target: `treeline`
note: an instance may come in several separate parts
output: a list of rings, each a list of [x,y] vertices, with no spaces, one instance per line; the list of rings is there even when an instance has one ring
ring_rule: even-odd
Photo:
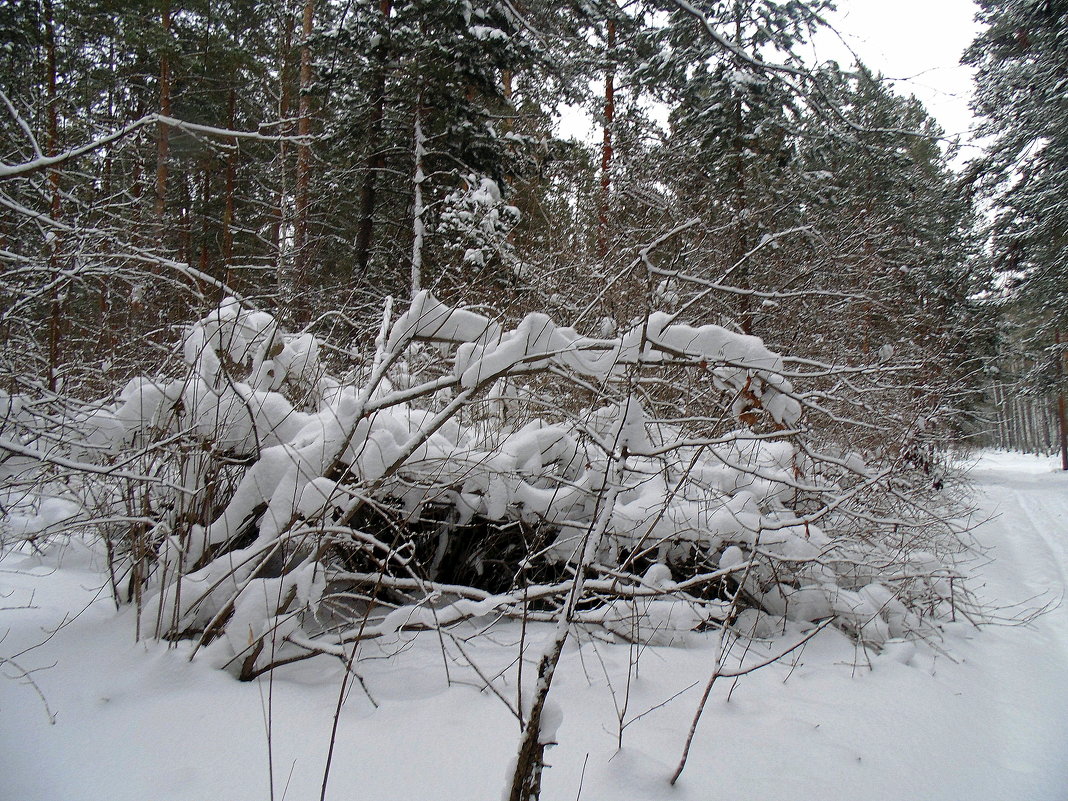
[[[1005,325],[1000,344],[1005,363],[1027,366],[1008,394],[1023,394],[1027,399],[1005,407],[1005,388],[1001,390],[998,442],[1009,441],[1014,448],[1046,451],[1035,414],[1041,409],[1051,409],[1055,424],[1055,450],[1059,450],[1062,469],[1068,470],[1068,371],[1066,367],[1068,332],[1068,202],[1063,188],[1068,184],[1068,104],[1065,100],[1065,77],[1068,73],[1068,4],[1062,0],[988,0],[980,4],[977,18],[985,27],[964,56],[964,62],[975,68],[976,93],[971,107],[982,120],[977,132],[988,143],[984,153],[970,163],[963,180],[988,204],[989,216],[982,230],[988,245],[982,256],[999,279]]]

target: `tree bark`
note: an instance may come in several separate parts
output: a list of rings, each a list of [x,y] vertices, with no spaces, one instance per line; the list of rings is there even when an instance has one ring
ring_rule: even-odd
[[[310,187],[312,166],[310,141],[312,109],[310,91],[312,80],[312,58],[310,40],[314,26],[314,0],[305,0],[303,13],[299,84],[299,105],[298,134],[300,138],[297,148],[297,169],[295,191],[294,272],[293,302],[298,307],[291,310],[295,320],[303,321],[306,310],[301,302],[299,289],[308,279],[311,262],[309,226],[310,208]]]
[[[611,185],[611,168],[613,156],[613,127],[615,107],[614,56],[613,52],[616,42],[616,25],[614,19],[608,19],[607,24],[607,37],[606,42],[608,59],[605,80],[605,94],[601,165],[600,200],[598,214],[597,256],[602,263],[607,258],[608,242],[608,208]]]
[[[278,144],[278,186],[272,240],[275,250],[275,279],[276,305],[278,316],[284,320],[293,294],[293,271],[291,247],[291,225],[289,183],[289,150],[288,143],[283,135]],[[295,23],[290,3],[282,3],[279,48],[279,118],[282,122],[280,132],[286,136],[292,134],[293,128],[289,121],[292,105],[292,66],[291,62],[292,44]]]
[[[741,99],[736,99],[733,105],[734,139],[732,144],[734,161],[733,165],[737,223],[731,257],[733,262],[728,266],[735,269],[736,283],[739,289],[750,290],[752,284],[749,265],[744,263],[749,246],[748,201],[748,192],[746,168],[743,156],[747,146],[745,138],[746,124]],[[751,335],[754,329],[754,318],[752,298],[750,294],[742,294],[740,298],[739,325],[744,334]],[[736,3],[734,7],[735,21],[735,43],[740,48],[744,47],[742,8]]]
[[[422,268],[422,253],[425,228],[423,217],[424,211],[422,185],[425,179],[424,169],[425,137],[422,128],[422,88],[417,95],[414,113],[414,163],[413,186],[413,240],[411,266],[411,295],[413,300],[421,288]]]
[[[157,244],[162,245],[165,231],[164,217],[166,206],[166,196],[169,173],[169,126],[160,123],[157,128],[157,153],[155,219],[157,231]],[[171,66],[169,54],[169,40],[171,28],[170,0],[164,0],[161,15],[161,21],[165,42],[160,57],[160,82],[159,103],[160,113],[165,116],[171,116]]]
[[[1058,414],[1058,436],[1062,470],[1068,471],[1068,411],[1066,411],[1066,398],[1062,384],[1064,373],[1064,355],[1060,347],[1062,340],[1059,330],[1055,335],[1055,342],[1057,346],[1057,351],[1055,355],[1055,369],[1058,382],[1058,400],[1057,404]]]
[[[50,308],[48,346],[48,389],[53,392],[59,389],[59,370],[62,357],[61,351],[63,314],[62,309],[63,296],[59,282],[60,268],[60,242],[54,230],[50,230],[48,244],[49,264],[51,275]],[[59,152],[57,72],[54,8],[51,0],[44,1],[47,82],[48,132],[47,155],[55,157]],[[59,221],[61,211],[59,169],[51,169],[48,175],[50,198],[49,214],[52,221]]]
[[[223,280],[229,287],[232,279],[230,272],[233,256],[234,199],[238,151],[238,142],[235,136],[230,142],[231,148],[227,156],[225,175],[222,254]],[[228,124],[232,131],[236,128],[236,90],[231,87],[228,98]]]
[[[356,242],[356,258],[359,275],[364,275],[369,264],[377,196],[377,183],[379,174],[385,166],[384,147],[381,141],[385,107],[386,79],[386,63],[388,56],[387,38],[383,36],[374,53],[376,65],[372,80],[373,103],[368,121],[367,134],[367,152],[363,180],[360,193],[360,221]],[[392,0],[380,0],[380,11],[385,25],[392,11]]]
[[[210,162],[206,160],[201,174],[201,191],[200,204],[201,208],[200,217],[200,236],[198,266],[201,272],[208,273],[211,259],[209,246],[210,234],[210,220],[208,209],[211,199],[211,188],[212,178]]]

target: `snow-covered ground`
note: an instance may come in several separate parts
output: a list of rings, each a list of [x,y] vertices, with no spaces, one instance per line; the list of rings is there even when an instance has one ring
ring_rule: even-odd
[[[1059,604],[1068,576],[1068,478],[1048,459],[995,453],[985,455],[972,470],[981,511],[994,516],[975,533],[993,560],[980,568],[979,593],[1012,617],[1052,601],[1053,609],[1026,625],[973,627],[956,622],[935,647],[898,644],[877,655],[862,654],[839,632],[824,630],[794,657],[739,680],[728,702],[729,680],[718,682],[697,734],[686,770],[676,787],[668,785],[715,651],[714,635],[694,635],[688,646],[634,648],[595,641],[569,645],[551,693],[564,712],[542,798],[587,801],[757,799],[918,799],[954,801],[1065,801],[1068,793],[1068,606]],[[133,641],[132,610],[116,611],[103,584],[100,555],[76,545],[40,558],[11,553],[0,561],[0,755],[0,799],[19,801],[114,801],[318,799],[340,685],[341,665],[323,658],[285,668],[258,683],[242,683],[200,661],[188,662],[188,646]],[[426,633],[363,649],[339,719],[327,798],[470,800],[499,798],[519,737],[518,723],[502,699],[515,702],[519,627],[510,624],[464,642]],[[527,631],[529,658],[548,630]],[[788,645],[795,631],[766,646],[769,653]],[[619,714],[628,722],[618,748]],[[43,700],[20,672],[29,670]],[[529,689],[533,670],[528,663],[523,683]],[[501,697],[483,688],[488,678]],[[626,679],[636,657],[636,676]]]

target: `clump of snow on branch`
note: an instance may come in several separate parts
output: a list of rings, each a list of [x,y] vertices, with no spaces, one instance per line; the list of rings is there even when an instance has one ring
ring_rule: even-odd
[[[520,212],[515,206],[505,203],[499,185],[489,177],[470,174],[463,177],[463,187],[449,194],[445,199],[437,231],[445,236],[447,248],[458,253],[462,251],[462,264],[483,268],[494,260],[508,269],[519,270],[514,248],[509,240],[509,234],[520,222]]]
[[[185,441],[157,470],[164,486],[151,485],[154,523],[141,546],[151,553],[142,606],[149,628],[160,635],[198,637],[212,661],[250,677],[274,661],[316,653],[343,654],[346,643],[488,615],[549,619],[571,585],[573,568],[582,560],[592,572],[583,589],[596,599],[577,613],[576,622],[653,644],[683,645],[697,628],[731,623],[725,598],[738,597],[770,619],[812,622],[833,618],[867,645],[927,633],[954,601],[953,572],[926,549],[931,536],[912,542],[906,517],[858,529],[885,474],[842,460],[822,461],[804,441],[803,398],[783,374],[783,359],[758,340],[715,325],[690,326],[661,311],[610,337],[591,337],[533,313],[510,329],[483,314],[446,305],[423,290],[395,320],[386,310],[373,364],[347,381],[330,376],[320,361],[321,344],[312,335],[286,335],[271,314],[244,309],[232,298],[187,329],[182,346],[186,373],[169,379],[136,379],[111,404],[98,404],[80,419],[82,459],[104,463],[154,443]],[[722,398],[733,424],[714,436],[695,437],[682,422],[654,418],[638,377],[668,367],[689,369]],[[583,405],[548,412],[543,404],[521,404],[508,422],[492,411],[520,379],[543,374],[584,394]],[[418,341],[436,342],[449,356],[449,369],[420,383],[409,375],[390,381]],[[521,587],[516,576],[528,569],[545,578]]]

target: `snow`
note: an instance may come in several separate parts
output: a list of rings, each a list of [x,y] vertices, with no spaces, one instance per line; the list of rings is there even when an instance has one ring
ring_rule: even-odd
[[[483,336],[493,338],[493,333],[499,331],[499,327],[483,316],[466,310],[449,307],[437,300],[427,290],[421,290],[413,299],[410,308],[394,323],[386,350],[393,351],[414,338],[472,342]]]
[[[686,799],[928,799],[935,801],[1063,801],[1068,783],[1068,609],[1059,605],[1068,569],[1068,480],[1049,459],[989,452],[974,466],[975,497],[986,520],[975,534],[992,559],[980,560],[983,599],[1015,617],[1049,601],[1053,608],[1027,625],[972,627],[961,621],[947,625],[941,641],[917,644],[890,638],[879,652],[863,650],[834,628],[822,631],[795,657],[740,679],[732,694],[729,680],[717,682],[678,786],[668,786],[697,698],[715,659],[716,633],[691,632],[694,610],[669,600],[617,602],[618,626],[659,626],[664,644],[638,646],[586,637],[569,643],[554,680],[542,736],[560,744],[548,749],[543,798],[591,801]],[[114,610],[104,571],[105,555],[74,538],[39,554],[7,553],[0,562],[0,711],[0,797],[28,801],[217,799],[258,801],[269,798],[272,773],[275,798],[318,798],[343,666],[327,656],[281,668],[272,679],[242,684],[201,656],[189,662],[189,643],[134,642],[133,609]],[[381,639],[362,644],[341,715],[327,797],[470,799],[498,797],[520,738],[516,719],[484,681],[517,707],[515,658],[521,633],[517,623],[496,623],[493,635],[456,642],[447,634],[401,632],[383,622]],[[739,623],[772,637],[751,647],[747,663],[785,649],[808,624],[789,623],[787,633],[767,631],[766,616],[749,609]],[[893,633],[894,616],[872,614],[893,600],[876,584],[838,599],[853,608],[860,626],[877,619]],[[535,679],[534,662],[553,633],[548,625],[527,626],[524,702]],[[532,466],[557,445],[544,428],[512,454]],[[286,579],[300,597],[315,599],[322,581],[308,566]],[[318,480],[302,485],[300,508],[327,502],[332,488]],[[268,604],[288,588],[266,586],[244,603]],[[465,613],[491,614],[497,601],[492,597],[466,605]],[[397,616],[447,616],[451,609],[408,608]],[[20,672],[29,670],[56,719],[51,726],[47,710]],[[239,609],[256,626],[263,625],[263,610]],[[489,617],[473,620],[458,636],[489,626]],[[721,561],[738,565],[742,550],[729,547]],[[654,569],[645,578],[652,586],[669,579]],[[619,710],[627,724],[618,749]],[[284,613],[270,623],[287,626]]]
[[[693,326],[675,323],[672,315],[658,311],[614,339],[596,339],[579,335],[573,328],[558,326],[545,313],[529,313],[515,329],[504,333],[494,321],[468,310],[446,306],[424,289],[414,295],[410,308],[393,324],[386,348],[394,353],[416,338],[458,343],[453,370],[462,388],[469,389],[515,372],[554,364],[583,376],[600,380],[625,373],[629,365],[661,363],[672,358],[694,359],[704,365],[724,363],[711,372],[717,386],[739,392],[739,404],[762,405],[775,420],[789,427],[800,419],[801,407],[788,381],[781,376],[783,365],[781,357],[767,349],[760,338],[738,334],[716,325]],[[196,347],[205,349],[198,338]]]

